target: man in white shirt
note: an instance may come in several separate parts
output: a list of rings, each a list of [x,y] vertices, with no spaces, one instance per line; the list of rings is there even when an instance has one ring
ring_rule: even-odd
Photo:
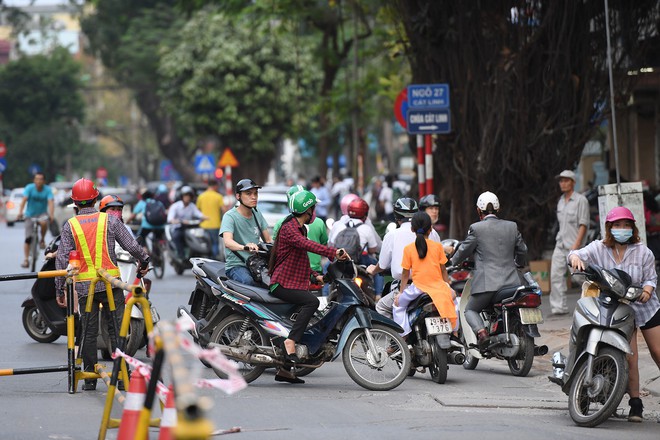
[[[206,220],[207,218],[196,206],[192,201],[194,196],[194,190],[188,186],[181,187],[181,200],[172,204],[168,212],[167,222],[171,225],[171,232],[172,240],[176,247],[179,258],[185,259],[185,238],[184,231],[181,225],[190,220]]]

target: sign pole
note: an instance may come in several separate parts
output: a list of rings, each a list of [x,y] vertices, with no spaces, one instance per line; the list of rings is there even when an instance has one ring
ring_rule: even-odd
[[[424,143],[424,138],[421,134],[416,136],[417,146],[418,175],[419,198],[426,195],[425,172],[425,166]]]
[[[225,166],[225,185],[226,195],[229,196],[231,195],[233,190],[232,187],[232,179],[231,166]]]
[[[426,170],[425,168],[426,176],[426,195],[433,194],[433,180],[434,176],[433,169],[432,146],[432,135],[428,134],[424,135],[425,139],[425,160]]]

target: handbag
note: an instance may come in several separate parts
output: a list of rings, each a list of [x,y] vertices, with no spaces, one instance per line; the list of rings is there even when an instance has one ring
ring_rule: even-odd
[[[269,265],[268,258],[260,254],[252,254],[246,260],[239,252],[231,251],[240,259],[244,262],[255,282],[262,283],[266,285],[270,285],[270,276],[268,273],[268,267]],[[262,241],[265,241],[261,227],[259,223],[254,209],[253,210],[253,216],[261,237]]]

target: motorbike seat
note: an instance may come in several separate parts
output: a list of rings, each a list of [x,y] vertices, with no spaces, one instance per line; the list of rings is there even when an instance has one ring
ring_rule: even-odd
[[[286,302],[269,294],[269,289],[244,284],[230,279],[223,280],[229,288],[234,290],[245,296],[250,298],[250,299],[258,302],[276,304],[286,304]]]
[[[197,266],[212,280],[216,280],[220,277],[225,277],[225,263],[218,261],[205,261]]]
[[[423,306],[424,305],[433,301],[432,300],[431,298],[428,294],[424,293],[411,302],[407,307],[407,310],[413,310]]]
[[[491,302],[492,304],[507,303],[513,301],[516,297],[517,292],[525,286],[515,285],[517,286],[506,286],[500,289],[494,296]]]

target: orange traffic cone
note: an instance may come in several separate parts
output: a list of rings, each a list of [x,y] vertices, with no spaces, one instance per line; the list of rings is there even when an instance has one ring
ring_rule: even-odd
[[[160,427],[160,431],[158,440],[174,440],[174,427],[176,426],[177,418],[177,414],[175,406],[174,391],[172,385],[170,385],[165,407],[163,408]]]
[[[126,399],[124,403],[124,407],[117,437],[117,440],[134,440],[140,417],[140,413],[143,407],[146,393],[146,383],[144,377],[139,373],[138,368],[132,372],[130,382],[129,389],[126,395]]]

